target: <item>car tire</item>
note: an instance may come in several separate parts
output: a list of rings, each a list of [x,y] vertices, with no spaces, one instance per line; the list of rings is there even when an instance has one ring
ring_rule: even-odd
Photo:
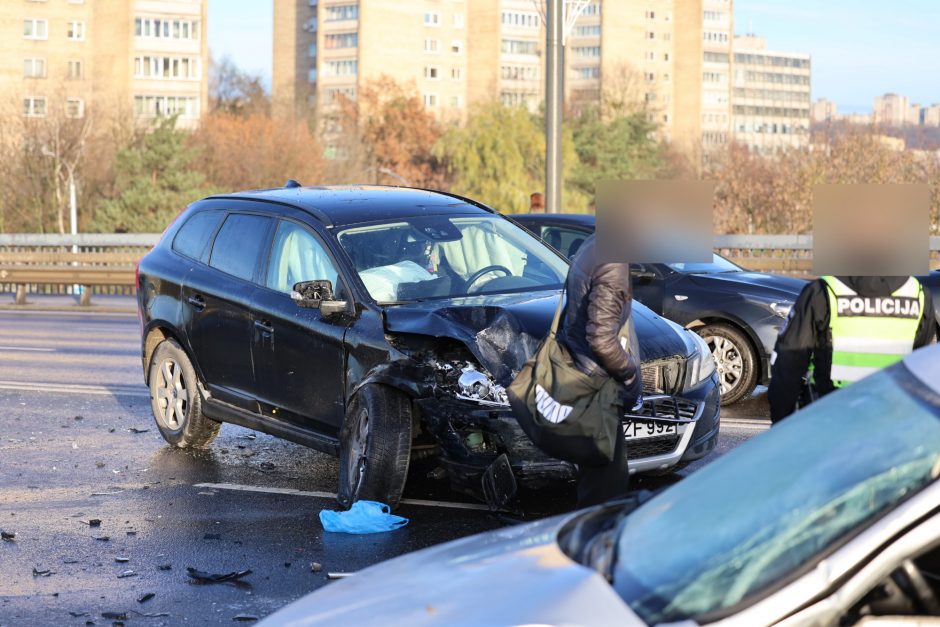
[[[394,509],[400,501],[407,477],[411,453],[412,431],[412,416],[410,399],[404,394],[388,386],[369,383],[359,390],[349,405],[340,436],[340,458],[338,500],[341,505],[348,508],[357,500],[371,500],[385,503]]]
[[[161,342],[153,352],[149,366],[148,375],[152,409],[157,426],[164,439],[175,447],[200,449],[208,447],[218,434],[222,425],[202,414],[202,400],[195,371],[188,356],[176,341],[171,339]]]
[[[751,394],[757,382],[757,357],[748,338],[737,328],[728,324],[709,324],[695,329],[695,330],[708,344],[716,363],[721,391],[721,406],[732,404]]]

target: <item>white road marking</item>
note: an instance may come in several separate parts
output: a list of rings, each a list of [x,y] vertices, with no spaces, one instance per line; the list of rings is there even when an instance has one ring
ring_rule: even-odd
[[[321,491],[305,491],[287,488],[268,487],[226,483],[197,483],[192,487],[277,494],[335,499],[337,495],[331,492]],[[399,502],[404,505],[408,505],[486,511],[490,511],[489,507],[483,504],[425,500],[421,499],[403,499]]]
[[[55,352],[56,348],[40,347],[30,347],[8,346],[0,346],[0,351],[13,351],[36,352]]]
[[[732,419],[720,419],[720,426],[736,429],[741,429],[763,431],[770,429],[772,423],[768,420],[754,420],[742,419],[738,420]]]
[[[142,386],[132,386],[124,384],[111,387],[103,386],[75,384],[31,382],[0,380],[0,390],[53,393],[79,394],[113,396],[128,396],[144,398],[151,398],[148,390]]]

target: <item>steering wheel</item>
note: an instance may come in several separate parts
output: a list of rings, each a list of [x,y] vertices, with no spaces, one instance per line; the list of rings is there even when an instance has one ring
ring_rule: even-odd
[[[930,584],[925,578],[921,571],[911,559],[903,561],[898,571],[907,580],[909,591],[907,591],[915,597],[915,601],[921,605],[922,609],[932,616],[940,615],[940,601],[934,591]]]
[[[507,276],[511,276],[513,275],[512,271],[504,266],[496,264],[493,264],[485,267],[473,273],[465,282],[465,289],[469,294],[471,286],[475,283],[482,277],[491,272],[498,271],[503,273]]]

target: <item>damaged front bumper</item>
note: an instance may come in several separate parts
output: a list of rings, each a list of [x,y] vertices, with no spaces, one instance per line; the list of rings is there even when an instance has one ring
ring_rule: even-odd
[[[439,460],[454,488],[480,496],[482,474],[504,453],[517,484],[529,488],[541,488],[552,483],[577,478],[578,470],[574,464],[550,457],[537,448],[522,430],[509,408],[492,403],[476,403],[464,398],[438,396],[416,399],[415,404],[420,411],[423,427],[434,439],[440,448]],[[677,395],[654,394],[644,400],[643,408],[629,418],[636,420],[669,421],[677,424],[677,434],[626,443],[631,474],[652,471],[662,471],[704,456],[714,448],[719,428],[719,396],[717,380],[713,377]]]

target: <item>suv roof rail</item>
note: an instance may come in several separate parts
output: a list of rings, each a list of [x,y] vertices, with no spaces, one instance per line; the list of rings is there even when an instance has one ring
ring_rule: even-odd
[[[284,188],[297,188],[302,186],[301,183],[294,179],[287,179],[289,180],[285,183]]]

